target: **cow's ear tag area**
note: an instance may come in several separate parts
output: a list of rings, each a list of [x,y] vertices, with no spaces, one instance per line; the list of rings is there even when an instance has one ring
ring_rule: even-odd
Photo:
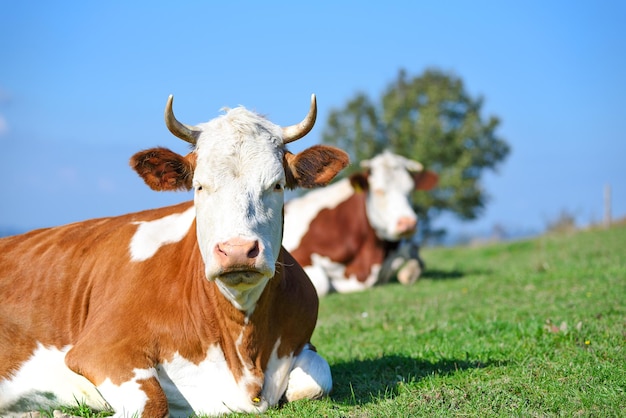
[[[368,179],[366,173],[356,173],[351,175],[349,179],[353,189],[356,193],[360,193],[368,191]]]

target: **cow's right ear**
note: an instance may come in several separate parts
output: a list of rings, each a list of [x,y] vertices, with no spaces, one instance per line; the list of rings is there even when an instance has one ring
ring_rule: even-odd
[[[429,170],[425,170],[418,173],[415,173],[414,176],[415,190],[430,190],[436,186],[438,182],[438,175],[434,172]]]
[[[297,187],[310,188],[327,185],[344,167],[348,166],[349,160],[348,154],[338,148],[320,145],[316,145],[297,154],[293,154],[287,151],[285,152],[284,161],[288,189]]]
[[[349,177],[350,183],[355,191],[359,193],[362,192],[367,192],[369,189],[368,177],[369,173],[359,172],[353,174]]]
[[[131,166],[151,189],[158,191],[190,190],[192,186],[192,181],[195,164],[195,154],[192,153],[184,157],[166,148],[158,147],[138,152],[129,159]]]

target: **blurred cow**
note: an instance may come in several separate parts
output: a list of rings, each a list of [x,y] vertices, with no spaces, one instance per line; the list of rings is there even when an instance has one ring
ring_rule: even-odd
[[[285,207],[285,233],[283,245],[305,269],[320,295],[335,291],[340,293],[358,291],[374,286],[381,280],[388,280],[390,276],[387,271],[379,277],[379,270],[386,257],[398,248],[398,242],[413,237],[417,227],[417,216],[410,203],[409,196],[413,190],[429,190],[437,184],[438,176],[431,171],[426,170],[419,162],[386,151],[369,160],[364,161],[360,164],[366,170],[318,191],[313,191],[288,202]],[[395,263],[392,274],[405,284],[414,282],[421,272],[420,260],[405,259],[402,263]]]

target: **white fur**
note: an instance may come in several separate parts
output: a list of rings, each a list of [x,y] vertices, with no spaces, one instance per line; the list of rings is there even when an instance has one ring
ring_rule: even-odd
[[[254,403],[246,390],[246,386],[253,383],[262,384],[247,370],[243,369],[244,377],[237,383],[227,363],[223,352],[219,346],[213,346],[208,350],[206,359],[196,365],[176,354],[172,360],[159,366],[158,371],[161,384],[168,397],[171,417],[188,416],[194,412],[214,415],[236,411],[262,413],[270,405],[266,402]]]
[[[97,387],[99,391],[109,404],[115,411],[114,417],[118,418],[127,417],[140,416],[148,400],[146,393],[140,389],[140,385],[139,380],[148,379],[157,376],[157,371],[153,368],[149,369],[134,369],[135,376],[131,380],[118,385],[114,384],[108,378]]]
[[[300,244],[302,238],[308,230],[310,224],[320,211],[324,209],[333,209],[352,195],[354,191],[348,179],[343,179],[327,187],[309,192],[303,196],[289,201],[285,206],[284,233],[283,242],[283,246],[289,251],[296,249]]]
[[[363,163],[371,170],[368,178],[369,190],[366,206],[368,220],[379,238],[391,241],[398,241],[401,237],[397,227],[399,219],[403,217],[411,218],[416,220],[417,216],[412,208],[409,200],[410,194],[415,186],[413,178],[409,175],[409,171],[422,171],[422,166],[417,162],[386,151]]]
[[[222,294],[239,310],[246,312],[247,315],[251,315],[254,311],[258,299],[262,293],[269,279],[270,278],[264,277],[251,288],[244,287],[240,289],[235,287],[229,286],[218,280],[216,283]]]
[[[376,283],[380,265],[376,264],[371,266],[370,273],[366,280],[362,282],[357,279],[355,275],[345,278],[345,272],[346,266],[340,263],[334,262],[328,257],[317,254],[311,254],[312,266],[305,267],[305,271],[309,276],[318,293],[319,296],[323,296],[333,290],[342,293],[347,293],[361,291],[371,287]]]
[[[332,388],[332,377],[329,365],[324,358],[314,351],[307,345],[297,357],[289,375],[288,387],[285,396],[289,402],[301,399],[317,399],[329,393]]]
[[[214,249],[218,244],[235,238],[258,241],[260,253],[257,258],[255,266],[266,279],[273,277],[280,248],[282,231],[282,211],[284,200],[285,175],[283,166],[282,133],[280,127],[242,108],[235,108],[225,115],[197,127],[203,130],[196,146],[197,164],[193,179],[199,248],[205,263],[205,272],[208,280],[216,279],[220,271],[219,265],[214,258]],[[253,304],[267,281],[261,279],[257,289],[237,290],[238,298],[247,299],[246,304]],[[233,295],[226,292],[225,296],[233,301]],[[241,295],[246,292],[255,297]],[[224,287],[219,288],[224,294]]]
[[[97,409],[114,408],[116,417],[131,417],[144,408],[148,396],[140,389],[140,380],[157,377],[168,399],[171,417],[187,417],[195,412],[213,415],[235,412],[263,413],[268,407],[276,405],[287,391],[287,399],[294,400],[305,397],[316,398],[327,394],[333,385],[329,367],[324,359],[307,347],[296,359],[291,354],[281,358],[277,356],[280,339],[275,344],[268,363],[264,381],[252,375],[250,363],[242,369],[243,377],[237,382],[228,366],[223,352],[219,346],[210,347],[204,360],[196,365],[176,353],[171,360],[151,369],[135,369],[133,379],[118,386],[107,379],[97,388],[83,377],[69,370],[63,361],[71,346],[62,349],[46,348],[40,344],[32,357],[11,380],[0,382],[0,417],[10,413],[3,409],[20,400],[30,399],[33,409],[63,405],[75,405],[77,400]],[[254,383],[263,389],[258,403],[250,397],[246,387]],[[55,397],[51,399],[43,394],[55,393]]]
[[[195,217],[195,210],[193,206],[184,212],[167,216],[157,220],[136,222],[139,225],[130,242],[130,248],[131,260],[136,261],[144,261],[152,257],[158,250],[163,245],[180,241],[188,232],[192,224]]]
[[[280,345],[280,337],[276,342],[267,365],[265,377],[265,384],[263,385],[262,398],[271,405],[276,405],[280,400],[287,389],[289,380],[289,374],[293,366],[294,360],[292,353],[279,359],[277,352]]]
[[[77,401],[88,405],[96,409],[106,409],[106,403],[93,384],[83,377],[70,370],[65,364],[64,359],[71,346],[67,346],[60,349],[53,347],[45,347],[39,343],[32,355],[20,368],[11,379],[0,381],[0,416],[4,416],[2,411],[18,401],[22,402],[20,410],[26,408],[53,407],[61,405],[76,405]],[[50,397],[50,393],[55,395]]]

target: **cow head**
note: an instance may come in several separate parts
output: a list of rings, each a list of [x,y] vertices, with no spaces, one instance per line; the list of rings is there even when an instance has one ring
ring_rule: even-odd
[[[287,152],[285,145],[306,135],[312,129],[316,116],[316,102],[313,94],[308,115],[301,123],[287,127],[277,126],[261,116],[242,107],[228,110],[222,115],[206,123],[190,126],[177,121],[172,110],[172,95],[168,100],[165,112],[166,125],[174,135],[192,144],[194,149],[185,157],[163,148],[156,148],[136,153],[131,160],[131,165],[153,190],[166,190],[193,189],[198,243],[200,252],[204,261],[206,278],[217,283],[220,289],[239,309],[246,310],[251,307],[261,294],[268,280],[274,276],[282,239],[284,192],[285,188],[321,186],[327,184],[348,162],[347,154],[335,148],[324,146],[315,146],[297,154]]]
[[[359,173],[352,176],[351,181],[354,188],[367,191],[366,210],[369,222],[379,238],[388,241],[395,241],[412,236],[416,232],[417,222],[417,216],[412,207],[409,200],[410,194],[413,190],[429,190],[436,185],[438,178],[435,173],[425,170],[420,163],[392,153],[386,150],[370,160],[362,161],[361,166],[367,169],[367,173]]]

